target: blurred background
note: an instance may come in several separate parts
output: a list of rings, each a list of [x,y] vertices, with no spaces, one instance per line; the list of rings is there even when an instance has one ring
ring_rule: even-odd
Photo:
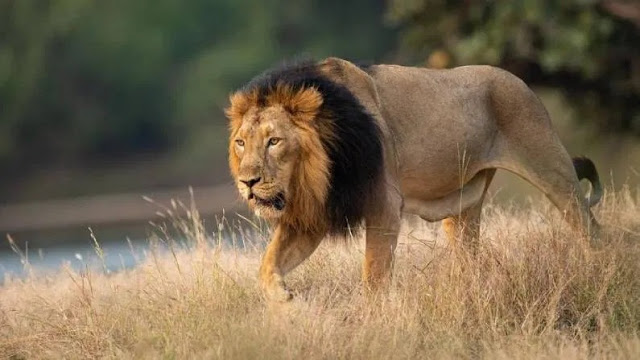
[[[0,234],[0,275],[21,265],[10,253],[5,234],[10,234],[17,247],[45,266],[59,266],[60,261],[80,262],[92,242],[88,227],[114,257],[124,267],[132,261],[118,252],[128,237],[134,241],[149,236],[147,221],[157,218],[158,206],[142,199],[144,194],[165,205],[174,197],[189,202],[188,186],[193,186],[193,197],[206,220],[223,211],[242,210],[229,179],[226,162],[227,131],[223,111],[229,93],[260,72],[286,58],[303,55],[319,59],[332,55],[358,61],[445,68],[466,64],[491,64],[505,68],[524,79],[543,100],[569,152],[592,157],[609,186],[637,186],[640,174],[640,2],[631,0],[562,0],[478,1],[415,0],[268,0],[134,0],[0,0]],[[505,174],[499,176],[492,192],[497,201],[519,201],[536,192],[520,180]]]

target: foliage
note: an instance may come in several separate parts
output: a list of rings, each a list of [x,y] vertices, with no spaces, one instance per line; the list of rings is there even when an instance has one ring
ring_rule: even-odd
[[[164,151],[185,142],[190,133],[198,132],[204,122],[219,121],[220,109],[230,91],[257,72],[284,57],[303,52],[316,56],[334,54],[350,57],[378,57],[388,46],[391,34],[381,26],[382,3],[366,6],[369,2],[361,0],[344,4],[339,1],[286,1],[178,0],[100,1],[78,0],[0,0],[0,167],[23,170],[37,165],[70,163],[130,156],[135,153]],[[357,16],[358,21],[348,21]]]
[[[505,67],[531,83],[561,87],[569,93],[575,107],[583,110],[584,118],[596,121],[606,130],[631,131],[640,136],[640,33],[640,4],[625,1],[567,0],[474,1],[430,0],[391,0],[388,15],[392,22],[403,26],[403,41],[404,53],[423,58],[431,53],[431,63],[443,57],[453,63],[448,65],[483,63]]]

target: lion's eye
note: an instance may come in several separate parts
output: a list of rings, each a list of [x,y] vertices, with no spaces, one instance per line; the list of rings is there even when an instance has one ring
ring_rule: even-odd
[[[245,144],[243,140],[241,139],[236,139],[235,142],[238,146],[243,147]]]
[[[273,146],[279,143],[282,140],[279,138],[270,138],[268,144],[269,146]]]

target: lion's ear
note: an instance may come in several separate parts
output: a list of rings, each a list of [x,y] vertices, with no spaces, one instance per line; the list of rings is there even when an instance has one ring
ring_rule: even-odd
[[[323,98],[321,93],[316,88],[312,87],[303,88],[296,91],[289,86],[285,85],[278,85],[275,91],[270,94],[267,98],[267,102],[271,105],[278,104],[282,105],[286,110],[299,120],[304,121],[310,121],[314,119],[318,113],[323,102]]]
[[[230,95],[229,98],[230,105],[225,109],[225,114],[232,124],[235,123],[239,123],[247,112],[255,103],[257,97],[255,93],[246,93],[239,91]]]

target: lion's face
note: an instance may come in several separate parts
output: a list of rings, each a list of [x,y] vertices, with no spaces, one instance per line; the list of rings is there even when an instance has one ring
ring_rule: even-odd
[[[257,91],[237,92],[230,97],[230,105],[226,110],[226,114],[230,121],[229,163],[231,172],[240,193],[257,215],[269,219],[317,230],[323,225],[324,207],[329,186],[330,161],[321,139],[330,136],[331,128],[323,122],[318,122],[317,118],[323,101],[321,94],[314,88],[303,88],[295,90],[289,86],[280,84],[261,97]]]
[[[300,149],[296,127],[290,118],[290,114],[281,106],[276,105],[264,108],[254,108],[248,111],[243,117],[242,124],[231,139],[231,150],[237,158],[238,165],[237,169],[236,184],[240,193],[257,215],[267,218],[277,218],[281,216],[287,205],[291,180],[294,169],[299,161]]]

